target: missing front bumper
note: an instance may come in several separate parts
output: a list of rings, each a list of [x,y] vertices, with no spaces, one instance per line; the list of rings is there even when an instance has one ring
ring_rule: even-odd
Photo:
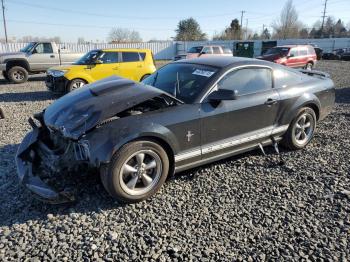
[[[52,167],[60,175],[68,176],[66,173],[67,169],[60,169],[59,163],[61,158],[65,161],[71,160],[68,164],[76,168],[80,167],[82,163],[86,164],[86,159],[82,159],[83,156],[85,158],[89,155],[86,146],[79,146],[79,144],[74,144],[72,147],[72,153],[67,151],[63,153],[68,155],[55,155],[55,152],[44,145],[40,139],[41,128],[37,127],[33,121],[30,122],[33,128],[31,132],[27,134],[20,145],[16,155],[16,161],[18,176],[21,183],[33,193],[35,197],[45,202],[56,204],[65,203],[75,201],[76,188],[67,187],[62,190],[58,190],[53,186],[51,186],[43,181],[38,166],[41,166],[44,161],[43,165],[48,165],[48,161],[54,158],[57,160],[53,163],[57,165]],[[85,151],[83,152],[78,152],[77,148]],[[43,153],[48,158],[42,158]]]

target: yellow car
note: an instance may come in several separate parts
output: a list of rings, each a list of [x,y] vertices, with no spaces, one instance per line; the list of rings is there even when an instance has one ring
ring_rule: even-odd
[[[152,52],[148,49],[102,49],[97,50],[93,50],[87,53],[75,63],[71,65],[50,68],[47,72],[46,86],[52,91],[56,93],[64,93],[69,92],[82,86],[110,76],[115,75],[130,79],[136,81],[141,81],[148,76],[156,71]]]

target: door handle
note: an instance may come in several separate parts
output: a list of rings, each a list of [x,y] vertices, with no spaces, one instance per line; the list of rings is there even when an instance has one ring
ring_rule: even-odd
[[[118,70],[120,68],[118,67],[115,67],[111,69],[115,70]]]
[[[50,55],[50,58],[55,58],[55,55]]]
[[[141,68],[142,68],[142,65],[139,65],[136,67]]]
[[[276,104],[278,101],[279,100],[275,99],[270,98],[266,100],[265,105],[269,105],[268,106]]]

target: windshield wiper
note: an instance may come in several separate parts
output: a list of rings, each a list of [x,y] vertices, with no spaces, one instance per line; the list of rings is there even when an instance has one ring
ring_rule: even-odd
[[[158,77],[159,71],[157,71],[153,81],[152,86],[156,87],[155,86],[155,82],[156,83]]]
[[[177,71],[176,76],[176,81],[174,87],[174,89],[173,93],[176,98],[178,92],[180,94],[179,84],[180,86],[179,78],[179,74]]]

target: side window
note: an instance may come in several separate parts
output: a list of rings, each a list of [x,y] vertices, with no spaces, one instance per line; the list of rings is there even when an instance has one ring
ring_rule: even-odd
[[[139,53],[137,52],[122,52],[122,62],[135,62],[140,61]]]
[[[289,55],[296,57],[299,56],[298,51],[298,49],[296,48],[292,48],[290,51]]]
[[[52,47],[50,43],[42,43],[38,44],[35,48],[33,53],[43,54],[46,53],[53,53],[53,51]]]
[[[315,55],[315,49],[313,47],[309,46],[307,47],[308,51],[308,55]]]
[[[299,56],[307,56],[308,53],[306,48],[300,48],[299,51]]]
[[[247,69],[241,69],[230,73],[223,78],[218,84],[218,88],[222,89],[237,90],[239,96],[243,95],[255,93],[271,89],[272,87],[272,73],[270,69],[266,68],[251,68]]]
[[[203,53],[208,54],[213,54],[213,51],[211,47],[204,47],[202,51]]]
[[[219,47],[212,47],[213,49],[213,53],[216,54],[221,54],[221,51]]]
[[[145,60],[146,54],[145,52],[140,52],[139,54],[140,56],[142,61],[144,61]]]
[[[105,52],[100,55],[99,60],[101,60],[104,64],[117,63],[118,63],[118,52]]]

